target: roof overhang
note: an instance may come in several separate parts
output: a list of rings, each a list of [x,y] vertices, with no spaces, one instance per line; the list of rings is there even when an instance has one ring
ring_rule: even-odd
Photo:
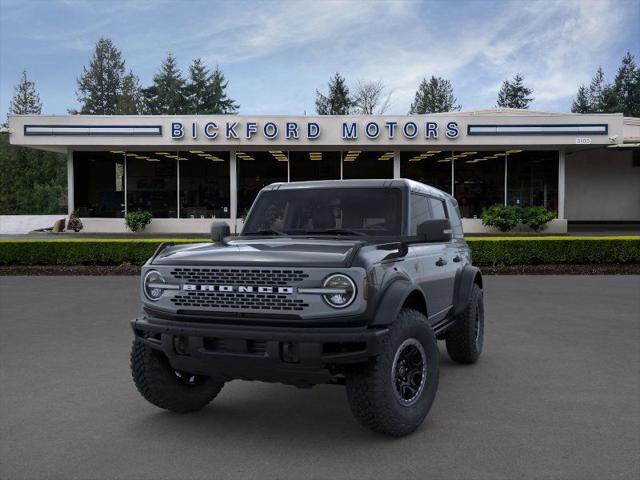
[[[468,146],[485,147],[497,146],[551,148],[622,144],[627,123],[621,114],[602,114],[592,115],[531,112],[458,112],[434,115],[328,116],[258,116],[236,115],[160,116],[44,116],[34,115],[9,117],[10,141],[14,144],[55,151],[86,149],[135,148],[169,148],[177,150],[193,147],[225,150],[244,149],[267,149],[276,146],[281,149],[317,149],[337,148],[348,150],[354,147],[361,149],[408,149],[434,147],[451,149]]]

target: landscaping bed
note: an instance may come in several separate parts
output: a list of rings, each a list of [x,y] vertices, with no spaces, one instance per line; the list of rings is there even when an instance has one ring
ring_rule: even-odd
[[[537,236],[520,237],[472,237],[467,239],[473,255],[473,263],[488,271],[514,271],[518,273],[540,271],[547,273],[570,269],[587,272],[596,265],[603,265],[602,269],[615,268],[619,271],[634,270],[633,265],[640,265],[640,236],[607,237]],[[68,271],[71,266],[84,266],[86,271],[107,272],[133,272],[151,256],[162,242],[188,243],[203,242],[203,239],[94,239],[73,238],[49,240],[0,240],[0,265],[3,272],[16,271],[16,267],[37,266],[55,267],[55,271]],[[91,269],[92,266],[109,268]],[[611,264],[615,267],[604,267]]]

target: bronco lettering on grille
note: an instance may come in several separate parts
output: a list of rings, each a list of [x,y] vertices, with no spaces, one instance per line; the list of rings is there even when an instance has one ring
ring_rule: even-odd
[[[268,294],[272,293],[281,294],[294,294],[294,288],[285,286],[255,286],[233,285],[205,285],[185,284],[181,287],[185,291],[217,292],[230,293],[234,292],[241,293],[263,293]]]

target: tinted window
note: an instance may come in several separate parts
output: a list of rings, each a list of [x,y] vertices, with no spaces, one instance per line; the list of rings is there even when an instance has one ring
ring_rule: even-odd
[[[449,199],[448,204],[447,202],[448,207],[449,217],[452,229],[453,236],[457,238],[462,238],[464,237],[462,225],[460,217],[460,212],[455,199]]]
[[[282,190],[265,192],[259,196],[243,230],[243,234],[257,233],[261,230],[275,230],[289,234],[321,233],[334,229],[348,229],[368,235],[382,236],[397,235],[401,234],[401,224],[402,202],[400,189],[386,188],[328,188],[326,189]]]
[[[417,235],[417,226],[421,223],[431,218],[432,218],[429,205],[429,198],[424,195],[413,193],[411,194],[410,217],[410,230],[409,235]]]
[[[445,206],[443,201],[435,198],[430,197],[429,200],[431,207],[433,218],[438,219],[445,219],[447,218]]]

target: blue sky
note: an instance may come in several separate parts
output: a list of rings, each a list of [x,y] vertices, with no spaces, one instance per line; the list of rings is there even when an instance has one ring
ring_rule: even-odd
[[[328,78],[338,70],[352,84],[359,80],[383,80],[391,95],[389,113],[406,114],[420,79],[433,75],[450,78],[462,109],[493,107],[501,81],[519,71],[534,90],[535,110],[568,111],[579,83],[587,83],[600,64],[611,80],[625,52],[630,49],[640,64],[640,0],[486,1],[286,1],[246,2],[242,1],[82,0],[0,0],[0,116],[4,117],[15,85],[23,68],[36,83],[46,114],[63,114],[77,105],[75,93],[76,81],[100,36],[110,37],[122,51],[127,64],[147,85],[169,51],[175,55],[184,71],[193,58],[201,57],[210,65],[220,64],[229,81],[229,95],[241,104],[241,114],[313,114],[316,87],[325,92]]]

